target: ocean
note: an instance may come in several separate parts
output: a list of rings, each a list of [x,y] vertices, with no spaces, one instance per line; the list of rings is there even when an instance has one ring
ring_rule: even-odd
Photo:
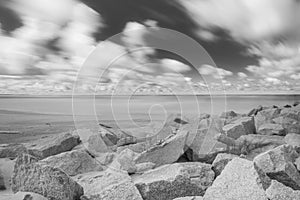
[[[100,96],[93,97],[89,96],[81,96],[73,98],[70,96],[13,96],[6,95],[4,96],[0,96],[0,110],[7,111],[46,114],[71,115],[84,115],[88,116],[95,115],[100,119],[104,119],[108,120],[117,117],[121,119],[138,118],[146,115],[159,119],[166,115],[174,113],[185,113],[189,114],[202,113],[208,113],[217,115],[225,111],[232,110],[238,113],[246,113],[259,105],[266,106],[273,106],[271,105],[283,106],[287,104],[292,104],[297,101],[300,101],[300,95],[239,95],[215,96],[211,97],[206,95],[191,96],[187,95],[181,96]]]

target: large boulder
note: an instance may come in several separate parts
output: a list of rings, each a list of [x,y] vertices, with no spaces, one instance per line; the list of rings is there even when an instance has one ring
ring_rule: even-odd
[[[215,137],[220,131],[224,124],[224,120],[217,117],[211,117],[207,118],[198,120],[198,119],[182,128],[182,130],[188,131],[188,136],[186,142],[186,146],[191,150],[190,153],[191,155],[188,156],[190,161],[197,161],[209,163],[212,163],[216,155],[222,150],[226,149],[226,145],[216,141]]]
[[[76,135],[75,135],[68,133],[63,133],[65,134],[60,134],[56,136],[44,138],[38,140],[26,145],[27,150],[29,154],[40,159],[41,159],[54,155],[64,152],[72,150],[74,147],[80,143],[80,138]]]
[[[107,170],[109,171],[97,172],[92,172],[80,175],[74,178],[84,189],[84,196],[81,197],[81,200],[115,200],[119,199],[126,200],[143,200],[139,192],[131,180],[131,179],[127,173],[122,173],[117,171]]]
[[[281,109],[277,108],[270,108],[268,109],[261,110],[260,112],[256,113],[258,114],[254,117],[255,121],[255,126],[257,130],[258,130],[261,125],[266,123],[270,123],[272,120],[273,119],[274,119],[280,116]]]
[[[65,173],[58,168],[54,168],[50,166],[43,163],[39,163],[35,157],[25,154],[17,158],[12,178],[12,188],[13,192],[23,191],[36,193],[44,196],[52,200],[78,200],[83,194],[83,188],[79,184],[74,181]]]
[[[239,158],[235,158],[229,162],[220,175],[216,178],[211,187],[208,188],[204,196],[204,200],[234,200],[232,199],[239,200],[267,200],[262,184],[259,182],[260,178],[254,167],[253,162],[245,159]]]
[[[5,190],[6,188],[4,179],[3,174],[0,168],[0,190]]]
[[[292,133],[288,133],[290,134],[287,134],[284,138],[285,141],[288,145],[296,147],[300,147],[300,134]]]
[[[287,133],[299,133],[300,131],[300,124],[298,120],[283,116],[282,116],[272,119],[272,123],[273,122],[277,124],[281,124]]]
[[[103,168],[97,160],[93,158],[84,150],[75,150],[73,151],[66,152],[53,156],[51,156],[47,158],[40,161],[40,163],[45,163],[45,164],[55,168],[59,168],[60,169],[70,176],[74,176],[78,174],[84,173],[92,171],[101,171],[104,169]]]
[[[224,112],[219,116],[222,118],[230,118],[228,119],[234,118],[238,116],[237,113],[236,113],[233,111],[226,111],[228,112]]]
[[[169,164],[174,162],[184,153],[184,149],[187,136],[187,132],[186,131],[182,131],[175,135],[170,137],[160,144],[155,145],[138,155],[135,159],[136,164],[142,163],[151,162],[156,164],[156,166],[160,166],[165,164]]]
[[[24,144],[0,144],[0,158],[8,158],[12,159],[16,158],[19,155],[23,153],[27,150]]]
[[[271,200],[296,200],[300,199],[300,191],[298,190],[293,190],[292,188],[288,187],[277,181],[273,180],[270,186],[266,191],[266,193],[267,197]]]
[[[125,149],[117,155],[116,158],[109,167],[114,169],[117,170],[121,170],[126,171],[130,174],[135,173],[137,170],[136,164],[134,160],[135,158],[138,154],[129,149]]]
[[[211,167],[211,165],[195,162],[191,163],[177,163],[169,165],[165,165],[155,169],[147,172],[141,175],[133,175],[132,178],[133,181],[140,192],[144,200],[156,200],[158,199],[171,200],[178,197],[193,196],[202,196],[207,188],[212,184],[215,175]]]
[[[1,200],[47,200],[47,198],[41,195],[35,193],[29,192],[18,192],[15,194],[9,195],[3,199],[2,197]]]
[[[95,133],[88,138],[86,146],[88,152],[91,154],[96,157],[100,154],[109,152],[110,150],[106,144],[103,140],[102,136],[99,133]]]
[[[300,105],[297,105],[297,106],[289,108],[286,108],[282,109],[281,114],[281,116],[297,120],[298,121],[300,121]]]
[[[174,133],[174,131],[170,125],[168,125],[168,123],[153,122],[149,124],[149,125],[141,127],[136,128],[126,129],[126,133],[130,135],[137,140],[135,141],[138,142],[143,142],[147,140],[148,143],[152,145],[158,143],[171,135],[175,134]]]
[[[223,134],[220,134],[215,138],[219,141],[229,146],[226,152],[230,152],[230,153],[239,155],[241,154],[246,155],[248,159],[252,160],[255,157],[261,153],[279,146],[285,144],[284,137],[280,136],[274,136],[262,135],[256,134],[244,135],[235,140]]]
[[[230,124],[228,124],[223,127],[223,131],[224,131],[226,135],[232,138],[236,139],[243,135],[254,134],[255,132],[254,118],[252,117],[243,117],[235,121]]]
[[[262,172],[266,175],[271,179],[276,180],[294,189],[299,190],[300,188],[300,174],[294,164],[295,160],[299,157],[299,153],[292,147],[287,145],[283,145],[276,148],[263,153],[254,158],[254,162],[257,169]]]
[[[257,133],[263,135],[277,135],[284,136],[286,135],[286,131],[285,130],[281,124],[269,123],[265,123],[267,124],[263,124],[258,128]]]
[[[257,113],[263,110],[264,109],[266,109],[262,106],[260,105],[256,108],[254,108],[248,112],[247,116],[253,116],[257,115]]]
[[[220,153],[220,155],[219,153],[213,162],[212,165],[214,171],[217,177],[218,176],[219,176],[227,164],[233,159],[239,156],[231,154],[224,153]]]
[[[1,174],[0,176],[3,178],[0,178],[1,180],[2,189],[4,189],[3,185],[4,187],[5,185],[6,190],[10,190],[11,188],[11,179],[13,172],[14,167],[16,159],[15,160],[11,160],[8,158],[3,158],[1,159],[0,160],[0,170]]]

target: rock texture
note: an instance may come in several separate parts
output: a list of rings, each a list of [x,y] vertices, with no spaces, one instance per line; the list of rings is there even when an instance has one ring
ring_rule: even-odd
[[[244,117],[235,121],[230,124],[225,125],[223,128],[223,130],[227,136],[232,138],[236,139],[243,135],[254,134],[255,132],[254,118],[252,117]]]
[[[3,174],[0,168],[0,190],[5,190],[6,188],[4,179]]]
[[[211,187],[208,188],[204,196],[204,200],[253,200],[267,200],[266,196],[261,183],[259,182],[260,178],[254,167],[253,162],[249,161],[245,159],[238,158],[234,158],[233,160],[229,162],[221,174],[216,179],[213,183]]]
[[[47,200],[47,198],[41,195],[35,193],[29,192],[17,192],[16,194],[10,195],[7,197],[3,199],[1,198],[3,200]]]
[[[20,154],[26,152],[27,149],[26,148],[24,145],[25,144],[1,144],[0,147],[0,158],[9,158],[13,159],[17,157]]]
[[[292,133],[290,133],[286,135],[284,139],[286,143],[287,144],[291,146],[298,147],[300,147],[300,134]]]
[[[130,174],[134,173],[137,171],[137,167],[135,162],[134,159],[138,154],[129,149],[125,149],[117,155],[115,160],[113,162],[109,167],[114,169],[115,170],[122,170],[127,172]]]
[[[278,135],[283,136],[287,133],[286,132],[282,125],[278,124],[270,123],[265,123],[267,124],[262,124],[258,129],[258,134],[265,135]]]
[[[295,159],[300,156],[299,155],[293,147],[285,145],[283,145],[268,151],[257,156],[254,160],[255,166],[260,170],[265,173],[268,177],[284,184],[294,189],[299,190],[300,188],[300,174],[294,164]]]
[[[84,150],[73,150],[75,151],[71,151],[63,153],[53,156],[47,158],[40,161],[40,163],[43,163],[52,167],[61,169],[63,171],[70,176],[74,176],[82,173],[86,173],[92,171],[101,171],[104,169],[103,168],[97,160],[93,158]]]
[[[136,186],[140,192],[144,200],[156,200],[158,199],[171,200],[178,197],[193,196],[202,196],[207,188],[211,185],[214,178],[214,173],[211,168],[211,165],[200,163],[195,162],[193,163],[177,163],[170,165],[165,165],[153,170],[148,171],[141,175],[133,175],[132,178]]]
[[[69,151],[81,142],[77,135],[73,135],[69,133],[65,133],[54,137],[45,138],[34,142],[30,144],[26,145],[28,153],[40,159],[41,159],[54,155],[64,152]]]
[[[216,176],[219,176],[227,164],[233,159],[239,156],[231,154],[224,153],[220,153],[220,155],[219,153],[212,164],[214,172],[215,172]]]
[[[271,200],[296,200],[300,199],[300,191],[298,190],[294,190],[274,180],[273,180],[270,186],[266,191],[266,193],[267,197]]]
[[[101,135],[97,133],[92,135],[88,138],[87,145],[87,151],[94,156],[96,156],[96,158],[99,154],[108,152],[110,151],[108,147],[104,141],[103,140]]]
[[[135,158],[135,162],[138,164],[140,163],[151,162],[156,164],[156,167],[161,165],[168,164],[175,162],[184,152],[184,148],[186,140],[187,135],[187,131],[183,131],[178,133],[178,134],[167,139],[161,144],[156,145],[145,151]]]
[[[264,109],[257,113],[258,114],[254,117],[255,121],[255,125],[257,130],[259,129],[262,124],[268,123],[272,122],[272,119],[274,119],[280,116],[281,109],[277,108],[267,108],[269,109]]]
[[[119,199],[126,200],[143,200],[140,194],[137,189],[134,185],[127,173],[122,173],[115,171],[107,171],[103,172],[92,172],[80,175],[73,179],[79,182],[79,184],[83,187],[85,192],[81,199],[82,200],[115,200]]]
[[[193,197],[182,197],[174,199],[175,200],[203,200],[203,197],[199,196],[195,196]]]
[[[43,163],[39,163],[37,159],[29,155],[25,154],[18,158],[15,165],[14,172],[12,178],[12,189],[14,192],[23,191],[36,193],[44,196],[51,200],[78,200],[83,194],[83,188],[79,184],[74,181],[66,174],[59,169],[58,168],[54,168]]]

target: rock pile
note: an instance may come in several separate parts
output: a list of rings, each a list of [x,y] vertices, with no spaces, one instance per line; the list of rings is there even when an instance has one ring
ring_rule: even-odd
[[[77,200],[194,200],[300,200],[300,104],[295,104],[290,106],[278,107],[266,107],[260,106],[252,110],[247,114],[239,114],[232,111],[223,113],[219,116],[212,116],[205,114],[196,117],[175,115],[171,115],[161,129],[157,129],[158,125],[152,125],[153,130],[147,129],[140,130],[136,129],[120,130],[101,124],[98,132],[92,132],[87,129],[80,132],[89,131],[86,138],[80,138],[75,134],[66,133],[53,137],[49,137],[27,144],[9,144],[0,146],[0,158],[7,158],[14,159],[15,164],[10,183],[4,180],[0,169],[0,189],[11,188],[14,193],[6,199],[24,199]]]

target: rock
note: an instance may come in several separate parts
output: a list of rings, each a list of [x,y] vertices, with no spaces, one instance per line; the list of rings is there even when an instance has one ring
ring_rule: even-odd
[[[119,147],[129,145],[138,143],[138,141],[136,137],[131,136],[122,138],[120,140],[119,139],[116,146]]]
[[[9,196],[9,197],[3,199],[6,200],[47,200],[47,198],[41,195],[35,193],[29,192],[16,192],[18,193]]]
[[[44,196],[52,200],[78,200],[83,194],[83,188],[79,184],[74,181],[66,174],[58,168],[54,168],[43,163],[39,163],[37,159],[29,155],[25,154],[17,158],[12,178],[12,188],[13,192],[22,191],[31,192],[39,194]]]
[[[155,163],[147,162],[145,163],[136,164],[136,173],[142,173],[146,171],[150,170],[154,168],[156,164]]]
[[[300,174],[294,164],[297,157],[299,157],[299,153],[292,147],[287,145],[283,145],[271,150],[270,150],[255,157],[254,162],[257,169],[260,170],[270,178],[278,181],[294,189],[299,190],[300,188]]]
[[[97,158],[96,156],[95,158],[99,164],[103,166],[107,166],[113,162],[116,156],[116,153],[108,152],[107,153],[103,153],[97,154]]]
[[[300,157],[296,158],[296,159],[294,163],[298,171],[300,172]]]
[[[173,200],[203,200],[203,197],[199,196],[191,196],[189,197],[180,197]]]
[[[119,154],[110,166],[110,168],[112,168],[115,170],[122,170],[126,171],[130,174],[135,173],[137,170],[137,168],[134,160],[135,158],[138,154],[129,149],[125,149]]]
[[[287,103],[286,105],[282,107],[286,108],[291,108],[292,106],[288,104]]]
[[[64,152],[72,150],[74,147],[80,143],[80,139],[77,135],[73,135],[69,133],[63,133],[65,134],[60,134],[57,136],[45,138],[36,141],[32,143],[26,145],[29,154],[40,159],[41,159]]]
[[[227,164],[234,158],[239,157],[236,155],[224,153],[220,153],[220,155],[219,153],[212,164],[212,166],[216,176],[219,176]]]
[[[119,153],[123,151],[125,149],[129,149],[137,153],[141,153],[147,150],[150,146],[150,144],[146,142],[139,142],[139,143],[127,145],[125,146],[121,146],[117,148],[117,153]]]
[[[250,111],[248,111],[250,112],[246,115],[250,117],[251,116],[253,116],[258,115],[256,114],[264,109],[264,107],[260,105],[258,107],[253,109]]]
[[[78,174],[84,173],[92,171],[102,171],[103,167],[98,163],[96,159],[92,158],[86,151],[82,150],[74,150],[76,151],[71,151],[62,153],[54,156],[52,156],[40,161],[40,163],[45,163],[45,164],[55,168],[59,168],[60,169],[70,176],[74,176]]]
[[[0,168],[0,190],[5,190],[6,188],[4,179],[3,174]]]
[[[0,144],[0,158],[9,158],[13,159],[17,157],[18,155],[27,151],[26,147],[22,144]]]
[[[289,145],[296,147],[300,147],[300,134],[290,133],[288,134],[284,137],[285,142]]]
[[[139,192],[131,180],[127,173],[120,173],[112,171],[104,171],[102,172],[92,172],[80,175],[74,178],[84,189],[85,194],[81,198],[81,200],[115,200],[119,199],[126,200],[143,200]]]
[[[300,199],[300,191],[298,190],[293,190],[293,189],[286,186],[274,180],[273,180],[270,186],[266,191],[266,193],[267,197],[271,200],[296,200]]]
[[[300,102],[296,102],[292,105],[295,107],[299,105],[300,105]]]
[[[109,152],[110,150],[107,146],[103,140],[101,135],[97,133],[93,135],[92,135],[89,137],[87,147],[87,151],[94,156],[97,157],[99,154]]]
[[[262,124],[258,129],[258,134],[265,135],[276,135],[285,136],[286,133],[285,130],[282,125],[278,124],[270,123],[265,123],[267,124]]]
[[[141,175],[133,175],[132,178],[133,181],[140,192],[144,200],[156,200],[158,199],[171,200],[178,197],[193,196],[202,196],[207,188],[212,184],[214,177],[214,173],[211,168],[211,165],[195,162],[191,163],[177,163],[169,165],[165,165],[155,169],[147,172]]]
[[[232,124],[228,124],[223,127],[223,131],[224,131],[226,135],[232,138],[236,139],[243,135],[254,134],[255,132],[254,118],[252,117],[243,117],[233,122]]]
[[[300,131],[300,125],[299,121],[288,117],[279,116],[281,117],[276,118],[275,117],[272,121],[277,124],[281,124],[288,134],[289,133],[299,133]]]
[[[222,118],[234,118],[238,116],[237,113],[236,113],[233,111],[226,111],[228,112],[224,112],[219,116]]]
[[[11,179],[13,172],[14,167],[16,159],[15,160],[11,160],[8,158],[4,158],[0,159],[0,169],[1,175],[3,182],[1,181],[2,182],[1,185],[4,185],[6,189],[6,190],[10,191],[11,189]],[[4,189],[3,186],[2,188]]]
[[[297,106],[289,108],[286,108],[282,109],[281,114],[281,116],[293,119],[299,121],[300,121],[300,105]]]
[[[272,136],[253,134],[248,135],[244,135],[235,140],[223,134],[220,134],[215,138],[219,141],[229,146],[225,152],[228,152],[232,154],[240,155],[242,154],[247,156],[247,158],[251,160],[258,155],[266,151],[274,148],[281,145],[285,144],[284,137],[278,136]]]
[[[261,111],[257,113],[258,114],[254,117],[256,130],[258,130],[261,125],[267,123],[269,123],[274,119],[280,116],[280,114],[281,110],[278,108],[270,108],[262,110]]]
[[[208,188],[204,196],[204,200],[255,200],[267,200],[262,184],[259,182],[260,178],[254,167],[253,162],[245,159],[239,158],[235,158],[229,162],[220,175],[216,178],[211,187]]]
[[[156,163],[156,167],[161,165],[168,164],[175,162],[184,152],[184,148],[187,136],[187,132],[186,131],[182,131],[177,134],[165,140],[162,144],[158,144],[141,153],[135,159],[136,164],[148,162]]]
[[[189,148],[191,156],[187,159],[191,161],[196,161],[208,163],[212,163],[215,157],[220,151],[220,149],[225,149],[227,146],[217,141],[214,136],[221,132],[220,131],[224,123],[224,120],[217,117],[213,117],[206,119],[196,120],[185,127],[183,127],[183,130],[188,131],[188,135],[186,143],[186,153]]]

